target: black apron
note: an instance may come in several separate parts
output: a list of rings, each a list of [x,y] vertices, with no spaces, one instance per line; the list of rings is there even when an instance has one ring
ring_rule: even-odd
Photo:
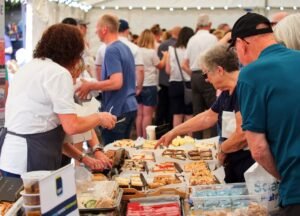
[[[31,171],[44,170],[55,170],[59,169],[61,165],[62,147],[65,134],[62,126],[59,126],[47,132],[32,134],[18,134],[13,132],[7,131],[7,128],[2,128],[0,135],[0,156],[6,133],[21,137],[25,138],[27,143],[27,172]]]

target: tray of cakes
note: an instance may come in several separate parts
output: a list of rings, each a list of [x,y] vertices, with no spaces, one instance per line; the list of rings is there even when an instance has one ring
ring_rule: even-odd
[[[120,188],[134,188],[137,190],[142,191],[146,190],[147,185],[147,181],[146,181],[144,176],[142,173],[138,174],[131,174],[129,173],[125,174],[121,173],[119,176],[115,176],[114,179],[119,185]]]
[[[200,150],[196,149],[198,150],[191,150],[187,152],[188,158],[191,160],[213,160],[214,158],[213,159],[213,154],[211,149],[205,150]]]
[[[186,173],[186,177],[188,181],[189,185],[193,186],[194,185],[201,185],[218,184],[220,183],[218,179],[217,179],[209,168],[207,163],[205,161],[201,160],[200,161],[190,162],[185,164],[184,167],[184,172]]]
[[[179,164],[175,162],[163,162],[161,163],[153,164],[151,168],[149,170],[153,173],[171,173],[169,174],[182,173],[183,171],[183,170]]]
[[[121,169],[122,172],[129,172],[131,173],[136,172],[138,173],[143,172],[147,172],[148,174],[149,170],[147,164],[147,162],[143,160],[140,160],[126,159]]]
[[[131,160],[135,160],[148,161],[153,162],[157,161],[155,159],[155,155],[153,151],[141,150],[135,150],[137,151],[132,151],[130,155]]]
[[[99,182],[93,182],[87,187],[77,192],[77,197],[79,212],[82,213],[98,213],[106,211],[112,211],[116,209],[120,206],[121,198],[122,200],[123,191],[119,186],[117,182],[115,181],[103,181]]]
[[[177,137],[173,139],[169,147],[170,148],[176,148],[181,146],[190,145],[194,145],[195,143],[195,139],[189,136],[183,136],[185,137],[178,136]]]
[[[186,158],[187,158],[184,150],[177,150],[171,149],[167,149],[162,152],[162,157],[164,157],[180,160],[186,160]]]

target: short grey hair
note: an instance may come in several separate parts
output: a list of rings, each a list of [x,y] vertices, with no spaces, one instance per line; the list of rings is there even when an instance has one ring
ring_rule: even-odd
[[[210,25],[211,24],[209,16],[206,14],[200,14],[197,21],[197,27],[205,27]]]
[[[222,44],[218,44],[206,51],[200,58],[200,65],[201,69],[204,65],[209,71],[213,71],[219,66],[221,66],[226,72],[230,73],[238,70],[239,68],[239,62],[237,56],[237,55],[234,49],[228,49],[229,46],[227,45]]]
[[[285,44],[287,48],[293,49],[300,50],[300,34],[299,30],[300,22],[300,14],[295,14],[289,15],[283,19],[275,26],[274,31],[275,37],[278,42],[281,43]]]

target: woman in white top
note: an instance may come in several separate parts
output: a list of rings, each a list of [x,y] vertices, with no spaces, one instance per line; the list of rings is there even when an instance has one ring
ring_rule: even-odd
[[[184,59],[184,55],[188,41],[194,34],[193,30],[188,27],[183,27],[180,32],[176,43],[174,47],[169,46],[169,54],[168,58],[166,62],[166,72],[170,75],[169,82],[170,80],[169,93],[171,111],[173,116],[173,126],[175,127],[183,122],[188,119],[192,117],[193,110],[192,109],[192,104],[185,105],[184,100],[184,84],[190,88],[191,86],[191,78],[190,74],[182,69],[182,67],[180,71],[181,63]],[[176,58],[176,52],[178,58]]]
[[[77,28],[73,26],[64,24],[57,24],[50,27],[45,31],[34,52],[34,59],[26,65],[21,68],[14,78],[14,82],[10,85],[6,104],[5,119],[5,128],[1,130],[0,143],[0,168],[3,175],[19,177],[23,173],[30,171],[41,170],[55,170],[60,168],[62,152],[84,163],[94,169],[101,167],[104,165],[109,166],[110,161],[103,156],[104,161],[98,160],[88,157],[73,146],[67,144],[63,146],[64,135],[81,133],[89,130],[99,125],[109,128],[114,128],[117,118],[109,113],[97,113],[84,117],[80,117],[76,115],[74,99],[74,90],[73,83],[82,70],[81,66],[81,55],[84,49],[84,42],[81,34]]]
[[[155,48],[155,40],[154,36],[150,30],[146,28],[142,33],[139,38],[138,44],[141,48],[141,55],[143,56],[144,68],[144,77],[143,88],[141,92],[137,97],[138,105],[138,111],[137,115],[136,124],[137,136],[146,138],[146,132],[145,128],[149,125],[151,125],[152,121],[153,113],[157,104],[157,97],[158,75],[158,70],[164,67],[167,55],[167,53],[164,53],[164,56],[161,61],[160,61]]]

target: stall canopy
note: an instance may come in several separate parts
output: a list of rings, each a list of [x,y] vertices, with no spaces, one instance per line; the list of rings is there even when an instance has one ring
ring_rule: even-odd
[[[300,11],[300,1],[298,0],[240,0],[179,0],[140,0],[27,0],[28,33],[32,35],[26,46],[30,49],[34,47],[42,32],[49,25],[59,22],[64,18],[68,16],[84,20],[89,22],[88,29],[88,38],[92,48],[92,52],[95,53],[100,43],[95,33],[95,28],[97,20],[103,13],[113,13],[129,22],[132,33],[138,34],[146,28],[150,28],[154,24],[159,24],[163,28],[169,29],[176,25],[195,27],[197,18],[200,13],[205,13],[209,15],[212,21],[212,26],[215,27],[221,23],[227,23],[232,26],[233,24],[240,16],[249,11],[260,13],[268,17],[279,11],[286,11],[289,13],[295,13]],[[30,24],[35,27],[30,30]]]

